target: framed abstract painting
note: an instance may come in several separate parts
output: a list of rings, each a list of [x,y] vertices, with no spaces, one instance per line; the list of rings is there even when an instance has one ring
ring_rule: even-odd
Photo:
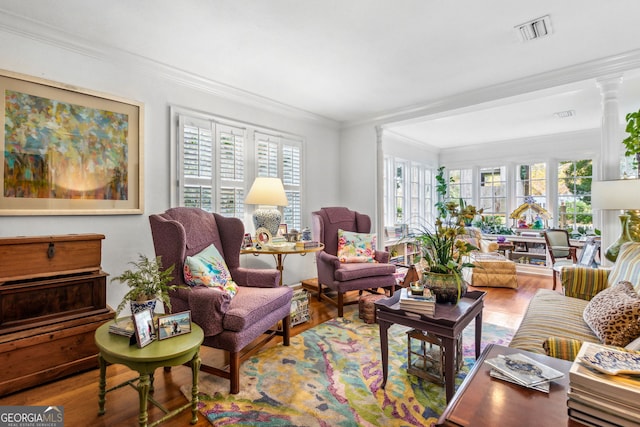
[[[76,215],[143,214],[143,104],[12,72],[0,71],[1,106],[0,121],[3,130],[1,138],[0,215]]]

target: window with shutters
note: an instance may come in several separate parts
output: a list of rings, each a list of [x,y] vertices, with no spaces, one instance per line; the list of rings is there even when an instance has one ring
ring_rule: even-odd
[[[302,187],[301,164],[303,144],[301,140],[265,131],[244,123],[236,123],[195,112],[191,116],[188,111],[174,110],[177,121],[176,135],[175,180],[177,187],[171,203],[175,206],[198,207],[211,212],[216,212],[226,216],[240,218],[247,224],[251,224],[250,217],[254,206],[245,207],[244,198],[256,176],[278,177],[282,179],[289,205],[283,209],[283,220],[290,229],[302,229]]]
[[[283,208],[283,220],[287,225],[289,229],[301,230],[302,225],[301,200],[301,143],[285,137],[256,132],[255,136],[256,156],[256,176],[269,177],[281,177],[289,205]]]

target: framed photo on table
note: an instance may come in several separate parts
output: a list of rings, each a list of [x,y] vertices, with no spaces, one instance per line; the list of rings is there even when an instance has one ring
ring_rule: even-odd
[[[580,257],[578,261],[578,265],[589,267],[597,267],[597,262],[596,264],[595,258],[599,250],[600,246],[600,240],[593,238],[591,238],[586,241],[581,253]]]
[[[272,236],[268,229],[267,229],[263,227],[259,227],[256,231],[256,237],[257,243],[258,243],[262,246],[267,245],[271,242]]]
[[[191,332],[191,311],[185,311],[177,313],[161,316],[158,319],[158,339],[162,340],[170,338],[189,333]]]
[[[156,333],[151,309],[147,309],[134,314],[133,315],[134,328],[136,340],[138,347],[142,348],[149,344],[155,340]]]

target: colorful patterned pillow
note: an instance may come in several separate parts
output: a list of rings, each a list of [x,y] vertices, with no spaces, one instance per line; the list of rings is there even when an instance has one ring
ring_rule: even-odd
[[[593,297],[586,307],[583,313],[584,320],[603,343],[602,344],[623,347],[640,336],[640,298],[630,282],[622,281],[610,287],[605,289]]]
[[[350,232],[340,229],[338,231],[338,245],[337,256],[341,262],[347,263],[360,262],[375,262],[376,238],[376,233],[371,234]]]
[[[237,286],[233,281],[227,266],[223,258],[220,254],[216,247],[213,244],[208,247],[196,255],[187,257],[184,264],[184,278],[186,283],[191,286],[203,285],[215,288],[223,292],[227,292],[233,297],[237,291]]]

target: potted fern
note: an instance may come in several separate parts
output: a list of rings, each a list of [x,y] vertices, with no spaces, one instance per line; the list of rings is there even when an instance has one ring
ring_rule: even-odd
[[[137,262],[129,262],[135,268],[126,270],[120,275],[112,278],[110,282],[118,281],[127,285],[130,289],[124,296],[117,308],[115,316],[117,320],[119,314],[125,307],[128,302],[130,304],[132,313],[136,313],[146,309],[154,310],[158,300],[162,301],[171,312],[171,305],[169,296],[169,292],[182,286],[170,285],[173,278],[174,265],[162,270],[161,257],[149,258],[143,254],[139,254],[139,258]]]

